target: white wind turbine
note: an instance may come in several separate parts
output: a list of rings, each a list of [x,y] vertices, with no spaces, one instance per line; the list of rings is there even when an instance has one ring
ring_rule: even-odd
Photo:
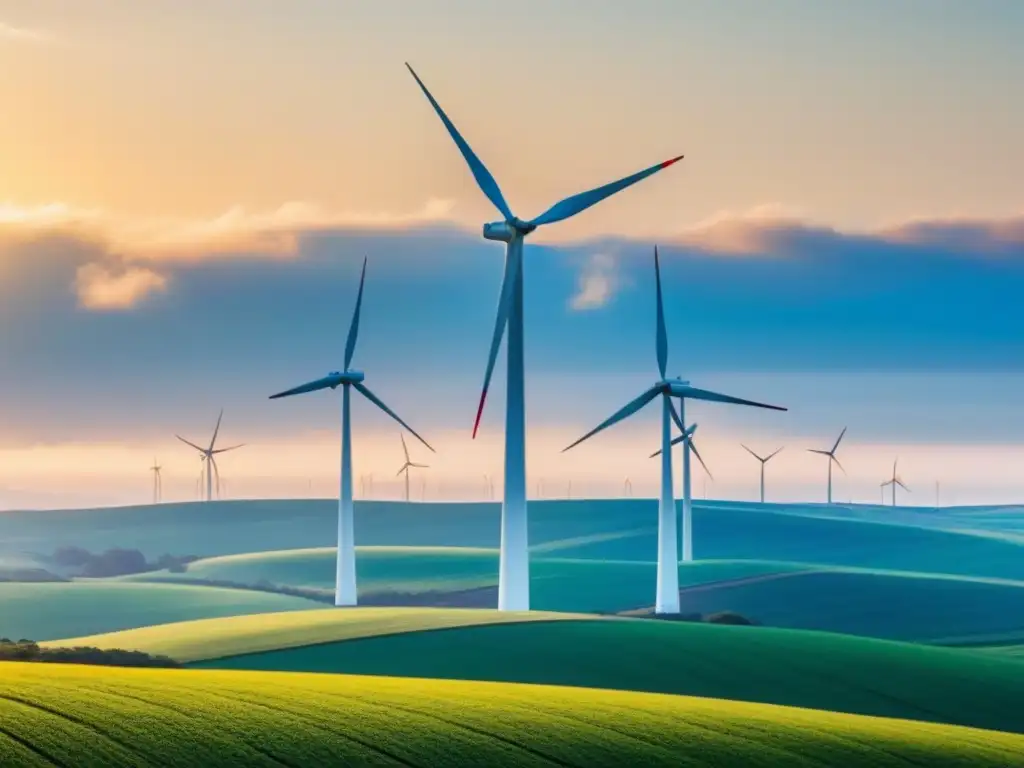
[[[844,427],[831,450],[806,449],[810,452],[829,457],[828,470],[827,503],[832,505],[832,464],[835,463],[845,474],[845,470],[837,459],[835,454],[841,441],[843,438],[848,428]]]
[[[160,503],[162,496],[162,479],[161,472],[162,468],[154,457],[154,464],[150,468],[154,475],[153,494],[153,503],[156,504]]]
[[[396,476],[405,475],[405,501],[410,502],[410,485],[409,472],[411,468],[429,468],[429,465],[415,463],[411,462],[409,452],[402,433],[400,435],[405,461],[401,468],[398,472]]]
[[[683,562],[691,562],[693,557],[691,474],[691,469],[689,456],[690,450],[701,464],[707,476],[713,478],[712,474],[697,450],[693,437],[698,425],[696,423],[671,441],[671,446],[683,442],[682,457],[683,479],[683,501],[681,515],[680,548]],[[661,453],[660,448],[648,458],[653,458]],[[706,500],[706,485],[704,496]]]
[[[763,457],[756,453],[751,449],[745,445],[741,444],[744,449],[760,462],[760,503],[765,503],[765,466],[769,460],[783,450],[784,446],[778,449],[772,453]]]
[[[655,613],[679,613],[678,556],[675,507],[673,493],[671,455],[671,422],[675,422],[683,435],[689,436],[672,402],[672,398],[685,398],[751,406],[779,410],[785,409],[696,388],[685,381],[665,378],[668,353],[668,344],[662,298],[658,252],[655,247],[656,305],[656,351],[660,380],[599,425],[562,451],[565,452],[603,430],[635,414],[660,395],[662,399],[662,467],[658,530],[658,556]]]
[[[407,64],[409,70],[462,154],[481,190],[503,216],[502,221],[483,225],[483,238],[506,243],[505,266],[491,346],[473,431],[474,438],[478,429],[498,351],[507,325],[508,329],[507,357],[504,490],[501,526],[498,609],[504,611],[529,610],[529,568],[525,436],[523,297],[523,246],[525,238],[538,227],[568,219],[612,195],[677,162],[681,155],[619,180],[562,200],[534,219],[523,221],[513,214],[494,178],[464,139],[412,68]]]
[[[357,602],[354,537],[354,515],[352,477],[350,402],[353,388],[415,436],[430,450],[434,450],[427,442],[364,385],[364,372],[350,369],[357,339],[366,269],[366,260],[364,259],[357,298],[345,348],[343,371],[334,371],[324,377],[271,396],[273,399],[342,386],[341,443],[341,460],[335,606],[354,606]]]
[[[910,490],[897,475],[897,469],[898,457],[894,461],[892,478],[880,484],[884,494],[884,488],[891,485],[892,507],[896,507],[896,487],[899,486],[909,493]]]
[[[224,448],[216,449],[215,444],[219,431],[223,414],[223,409],[221,409],[209,447],[203,448],[187,440],[179,435],[175,435],[179,440],[199,451],[205,473],[206,489],[206,502],[212,501],[214,477],[216,476],[218,496],[220,483],[219,468],[213,456],[245,446],[240,444]]]

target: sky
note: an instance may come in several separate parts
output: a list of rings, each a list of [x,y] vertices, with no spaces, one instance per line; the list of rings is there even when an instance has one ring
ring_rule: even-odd
[[[480,437],[470,438],[502,271],[501,248],[480,238],[480,225],[498,218],[403,63],[410,62],[498,180],[515,214],[529,219],[560,199],[684,153],[685,160],[573,218],[531,234],[525,258],[530,494],[596,496],[657,492],[657,415],[654,408],[563,455],[561,450],[655,380],[653,245],[662,253],[671,370],[701,386],[789,407],[785,414],[693,403],[686,414],[700,424],[698,445],[714,476],[705,489],[714,498],[754,499],[759,468],[740,443],[762,452],[787,447],[769,466],[769,496],[778,500],[823,501],[825,465],[805,449],[829,446],[846,426],[835,497],[873,503],[897,456],[910,504],[954,503],[1009,503],[1023,500],[1024,318],[1016,309],[1024,282],[1024,56],[1014,31],[1024,27],[1024,6],[1014,0],[841,2],[672,0],[521,2],[264,0],[38,0],[0,4],[0,335],[0,508],[139,503],[151,498],[151,463],[163,464],[165,499],[195,499],[199,457],[173,435],[202,443],[223,407],[223,440],[247,445],[220,460],[225,497],[334,495],[337,491],[339,396],[328,392],[270,403],[267,395],[339,368],[362,259],[368,258],[366,299],[356,360],[372,388],[431,442],[437,454],[410,443],[415,460],[432,465],[412,486],[424,498],[481,498],[493,477],[500,497],[504,365],[499,363]],[[397,426],[360,400],[354,406],[356,494],[397,498],[402,458]]]

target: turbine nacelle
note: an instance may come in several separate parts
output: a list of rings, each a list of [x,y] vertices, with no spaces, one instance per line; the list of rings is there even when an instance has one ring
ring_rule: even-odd
[[[485,224],[483,228],[483,237],[488,240],[497,241],[508,243],[518,237],[524,237],[536,229],[536,225],[525,222],[517,218],[513,218],[509,220]]]
[[[349,370],[344,372],[334,371],[329,373],[327,378],[334,382],[329,385],[333,389],[342,384],[352,384],[363,381],[366,378],[363,372],[356,370]]]

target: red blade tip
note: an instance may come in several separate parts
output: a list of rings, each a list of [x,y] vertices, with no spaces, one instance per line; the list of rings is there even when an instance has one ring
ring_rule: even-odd
[[[661,163],[660,168],[663,169],[668,167],[681,160],[685,156],[681,155]]]
[[[481,418],[487,394],[487,388],[482,391],[474,424],[472,438],[475,439]]]

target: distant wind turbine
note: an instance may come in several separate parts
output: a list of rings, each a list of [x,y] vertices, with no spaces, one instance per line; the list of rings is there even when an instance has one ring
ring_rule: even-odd
[[[761,456],[745,445],[741,444],[744,449],[760,462],[760,503],[765,504],[765,466],[768,461],[782,451],[784,447],[781,447],[774,452],[764,457]]]
[[[400,469],[396,476],[405,475],[405,501],[410,502],[410,483],[409,472],[411,468],[429,468],[429,465],[415,463],[411,462],[407,446],[404,440],[404,435],[400,434],[401,442],[405,458],[405,462]]]
[[[354,511],[352,485],[351,425],[350,412],[351,389],[355,390],[397,422],[433,452],[433,448],[390,408],[366,387],[364,373],[350,368],[357,341],[366,270],[366,260],[364,259],[355,307],[345,347],[343,371],[334,371],[321,378],[271,396],[270,400],[329,388],[333,390],[342,385],[341,442],[341,460],[335,606],[353,606],[357,604],[354,536]]]
[[[154,464],[150,468],[154,475],[153,482],[153,503],[156,504],[160,503],[162,496],[162,479],[161,472],[162,468],[154,457]]]
[[[683,478],[683,503],[681,511],[680,540],[680,549],[683,561],[689,562],[693,560],[692,550],[692,512],[686,511],[691,508],[688,502],[691,497],[689,486],[691,472],[689,454],[691,450],[705,471],[707,477],[713,477],[709,469],[697,450],[693,437],[698,425],[695,423],[681,435],[673,439],[671,444],[677,444],[685,441],[682,456]],[[649,456],[653,459],[661,453],[660,449]],[[704,497],[706,500],[706,477],[704,487]]]
[[[898,457],[894,461],[892,478],[880,484],[882,489],[891,485],[892,507],[896,507],[896,487],[899,486],[909,493],[910,490],[897,475],[897,469]]]
[[[508,333],[506,378],[505,463],[498,592],[498,610],[529,611],[530,595],[525,443],[523,267],[524,239],[538,227],[562,221],[580,213],[612,195],[643,180],[682,159],[681,155],[601,187],[566,198],[532,220],[523,221],[513,214],[494,178],[468,144],[408,63],[409,70],[462,154],[482,192],[502,215],[502,221],[483,225],[483,238],[507,244],[505,266],[491,346],[473,430],[474,438],[478,429],[500,345],[507,325]]]
[[[678,550],[670,449],[672,441],[671,425],[674,420],[682,435],[684,445],[689,446],[687,431],[679,414],[673,405],[672,398],[686,398],[753,406],[780,410],[784,409],[692,387],[688,382],[678,379],[667,379],[668,343],[662,296],[658,251],[655,247],[654,256],[656,296],[656,356],[660,379],[638,396],[592,430],[563,450],[567,451],[605,429],[633,415],[660,396],[662,407],[661,487],[659,507],[657,569],[655,611],[661,613],[679,613]]]
[[[197,450],[201,455],[205,471],[206,489],[206,502],[213,501],[213,485],[215,475],[218,483],[218,496],[219,494],[219,468],[213,456],[242,447],[246,444],[239,444],[225,448],[216,449],[215,444],[219,431],[223,414],[223,409],[221,409],[216,424],[215,429],[208,448],[203,448],[187,440],[179,435],[175,435],[179,440]]]
[[[632,498],[633,494],[633,488],[632,483],[629,477],[626,477],[624,481],[624,493],[626,497]]]
[[[841,441],[843,438],[848,428],[844,427],[831,450],[807,449],[810,452],[829,457],[828,468],[827,504],[832,504],[832,464],[835,463],[845,475],[845,470],[837,459],[835,454]]]

